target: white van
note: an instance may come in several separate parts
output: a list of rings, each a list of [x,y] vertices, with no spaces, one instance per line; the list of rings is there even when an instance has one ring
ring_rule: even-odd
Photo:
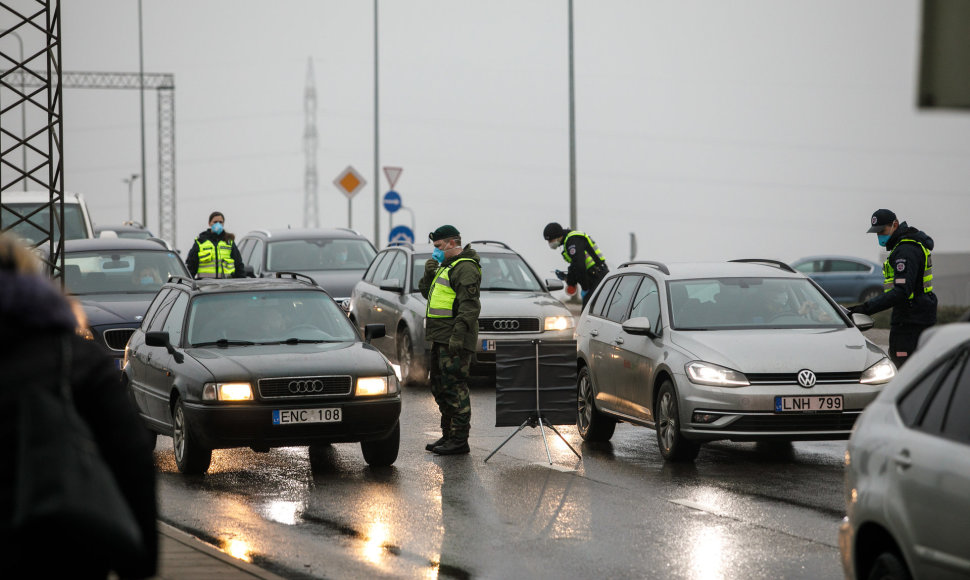
[[[0,216],[0,229],[9,230],[32,245],[39,244],[45,237],[45,232],[49,226],[50,217],[47,208],[31,216],[27,222],[23,222],[11,227],[18,219],[13,212],[23,216],[49,203],[50,195],[48,191],[19,192],[4,191],[0,202],[3,206]],[[63,197],[64,203],[64,227],[65,239],[82,239],[95,237],[93,225],[83,196],[77,193],[65,193]],[[59,238],[55,232],[54,239]]]

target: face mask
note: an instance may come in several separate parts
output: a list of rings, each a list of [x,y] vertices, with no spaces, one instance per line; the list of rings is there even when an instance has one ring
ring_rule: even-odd
[[[888,241],[891,236],[891,234],[887,235],[877,235],[878,245],[882,247],[885,247]]]
[[[444,250],[437,248],[435,248],[432,253],[432,258],[440,264],[444,261],[445,257]]]
[[[211,225],[211,230],[214,234],[219,235],[223,234],[224,228],[223,223],[221,222],[216,222]]]
[[[549,240],[548,243],[549,247],[554,250],[558,248],[559,246],[560,245],[558,241],[554,240]]]
[[[154,278],[151,276],[142,276],[140,280],[141,284],[146,285],[152,284],[154,282]]]

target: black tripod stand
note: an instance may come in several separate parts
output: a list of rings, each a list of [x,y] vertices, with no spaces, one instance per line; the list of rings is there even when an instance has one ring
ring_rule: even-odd
[[[526,427],[539,427],[542,434],[544,444],[549,464],[552,465],[551,456],[543,427],[547,427],[552,430],[575,455],[581,458],[580,455],[548,420],[544,422],[543,414],[541,410],[540,397],[539,345],[542,341],[538,339],[531,341],[535,348],[535,388],[536,402],[535,411],[505,440],[483,460],[486,462],[516,435]]]

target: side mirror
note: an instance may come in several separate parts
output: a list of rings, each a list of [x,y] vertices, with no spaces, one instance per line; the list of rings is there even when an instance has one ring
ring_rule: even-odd
[[[399,293],[403,293],[403,285],[401,281],[397,279],[389,279],[381,282],[379,286],[381,290],[395,292]]]
[[[561,280],[555,279],[547,279],[544,281],[547,289],[549,292],[561,290],[564,288],[564,284]]]
[[[386,331],[384,323],[376,323],[374,324],[369,324],[365,325],[364,332],[365,341],[369,342],[374,339],[386,336]]]
[[[629,334],[647,336],[651,338],[656,338],[658,335],[653,331],[651,323],[647,317],[636,317],[628,320],[622,324],[622,329]]]
[[[145,343],[147,346],[158,347],[164,347],[168,353],[172,355],[173,359],[178,363],[182,363],[184,359],[183,355],[175,350],[174,346],[170,342],[169,332],[161,331],[152,331],[146,333],[145,339]]]
[[[869,316],[865,314],[859,313],[855,313],[851,315],[851,319],[854,325],[861,331],[865,331],[873,328],[874,324],[874,320]]]

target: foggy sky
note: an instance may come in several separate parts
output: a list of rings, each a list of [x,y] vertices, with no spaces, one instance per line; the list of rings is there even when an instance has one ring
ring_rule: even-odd
[[[917,0],[694,1],[574,0],[579,227],[592,235],[614,267],[629,258],[629,232],[638,235],[638,258],[671,261],[763,257],[791,260],[809,254],[836,253],[879,259],[875,236],[865,234],[871,211],[885,206],[934,237],[938,253],[970,250],[968,186],[970,182],[970,115],[919,111],[915,107],[920,18]],[[317,93],[319,198],[322,226],[347,226],[347,199],[330,183],[345,166],[354,165],[370,183],[353,201],[353,227],[373,239],[373,3],[369,1],[143,0],[145,72],[175,73],[178,245],[185,253],[213,209],[225,212],[229,231],[302,225],[304,93],[308,57],[314,61]],[[563,264],[540,237],[547,221],[569,222],[567,3],[561,0],[381,0],[380,5],[380,164],[405,168],[396,189],[415,214],[418,241],[441,223],[455,224],[467,239],[505,240],[544,273]],[[117,223],[127,218],[127,176],[140,170],[138,92],[64,89],[65,187],[86,195],[96,223]],[[133,0],[62,1],[64,71],[138,71],[137,3]],[[155,96],[147,94],[149,227],[158,232]],[[381,209],[381,246],[386,242],[388,215]],[[395,224],[411,222],[406,212],[398,212]],[[389,189],[381,171],[380,194]]]

